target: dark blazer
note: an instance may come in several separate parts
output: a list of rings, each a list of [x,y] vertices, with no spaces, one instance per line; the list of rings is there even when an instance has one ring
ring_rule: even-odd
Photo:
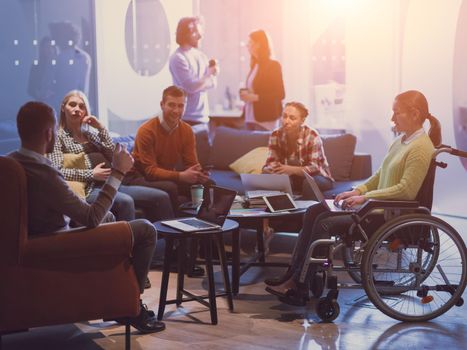
[[[285,93],[282,76],[281,66],[279,62],[274,60],[267,60],[259,65],[257,73],[253,83],[254,92],[259,96],[259,100],[253,104],[255,120],[259,122],[272,121],[281,117],[282,111],[282,101],[285,97]]]

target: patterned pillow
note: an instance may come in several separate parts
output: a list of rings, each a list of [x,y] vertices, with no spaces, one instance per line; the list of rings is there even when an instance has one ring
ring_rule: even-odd
[[[84,152],[78,154],[68,153],[63,154],[63,167],[66,168],[82,169],[86,169],[85,161]],[[77,181],[66,181],[70,188],[75,194],[84,199],[86,197],[85,193],[86,183]]]

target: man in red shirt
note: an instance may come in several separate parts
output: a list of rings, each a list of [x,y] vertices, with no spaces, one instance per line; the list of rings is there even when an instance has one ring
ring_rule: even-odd
[[[174,212],[178,209],[178,195],[190,196],[190,188],[192,184],[204,184],[209,181],[208,174],[202,171],[196,152],[195,136],[190,125],[181,120],[186,104],[186,95],[183,90],[175,86],[170,86],[163,91],[162,101],[160,103],[162,114],[153,117],[140,126],[137,132],[133,154],[135,165],[132,171],[126,176],[124,184],[146,186],[165,190],[170,196]],[[185,170],[176,170],[176,166],[181,163]]]

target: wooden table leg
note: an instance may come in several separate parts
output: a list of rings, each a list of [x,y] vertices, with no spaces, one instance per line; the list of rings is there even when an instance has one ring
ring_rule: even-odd
[[[211,323],[214,325],[218,324],[217,313],[216,294],[214,276],[213,272],[212,257],[212,244],[210,235],[206,235],[204,239],[206,254],[206,266],[208,281],[208,290],[210,310],[211,319]]]
[[[217,240],[218,252],[224,283],[224,288],[227,295],[229,310],[233,312],[233,299],[232,292],[228,270],[227,261],[222,233],[216,235]]]
[[[186,239],[179,239],[179,245],[177,249],[177,257],[178,261],[177,268],[177,284],[176,303],[177,307],[181,305],[183,296],[182,291],[184,287],[184,275],[186,262],[187,258],[186,251]]]
[[[239,293],[240,273],[240,234],[239,227],[232,232],[232,291],[235,296]]]
[[[170,270],[170,263],[172,255],[173,244],[173,240],[166,236],[166,244],[164,258],[163,272],[161,284],[159,303],[158,313],[157,317],[159,321],[162,320],[164,314],[166,303],[167,297],[168,285]]]

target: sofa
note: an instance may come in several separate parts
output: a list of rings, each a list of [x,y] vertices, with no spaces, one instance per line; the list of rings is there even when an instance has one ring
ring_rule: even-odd
[[[195,133],[197,152],[201,165],[212,165],[211,178],[220,186],[231,188],[235,190],[240,194],[245,194],[241,181],[240,176],[228,166],[249,152],[259,147],[267,147],[269,138],[271,132],[241,130],[225,127],[219,127],[215,129],[214,136],[211,143],[207,127],[203,125],[197,125],[193,127]],[[324,151],[329,162],[332,174],[336,181],[333,188],[323,193],[327,198],[331,198],[336,194],[350,189],[360,183],[371,175],[371,155],[355,152],[356,136],[349,134],[334,135],[322,135]],[[133,136],[115,138],[114,141],[126,144],[130,151],[133,146],[134,140]]]

